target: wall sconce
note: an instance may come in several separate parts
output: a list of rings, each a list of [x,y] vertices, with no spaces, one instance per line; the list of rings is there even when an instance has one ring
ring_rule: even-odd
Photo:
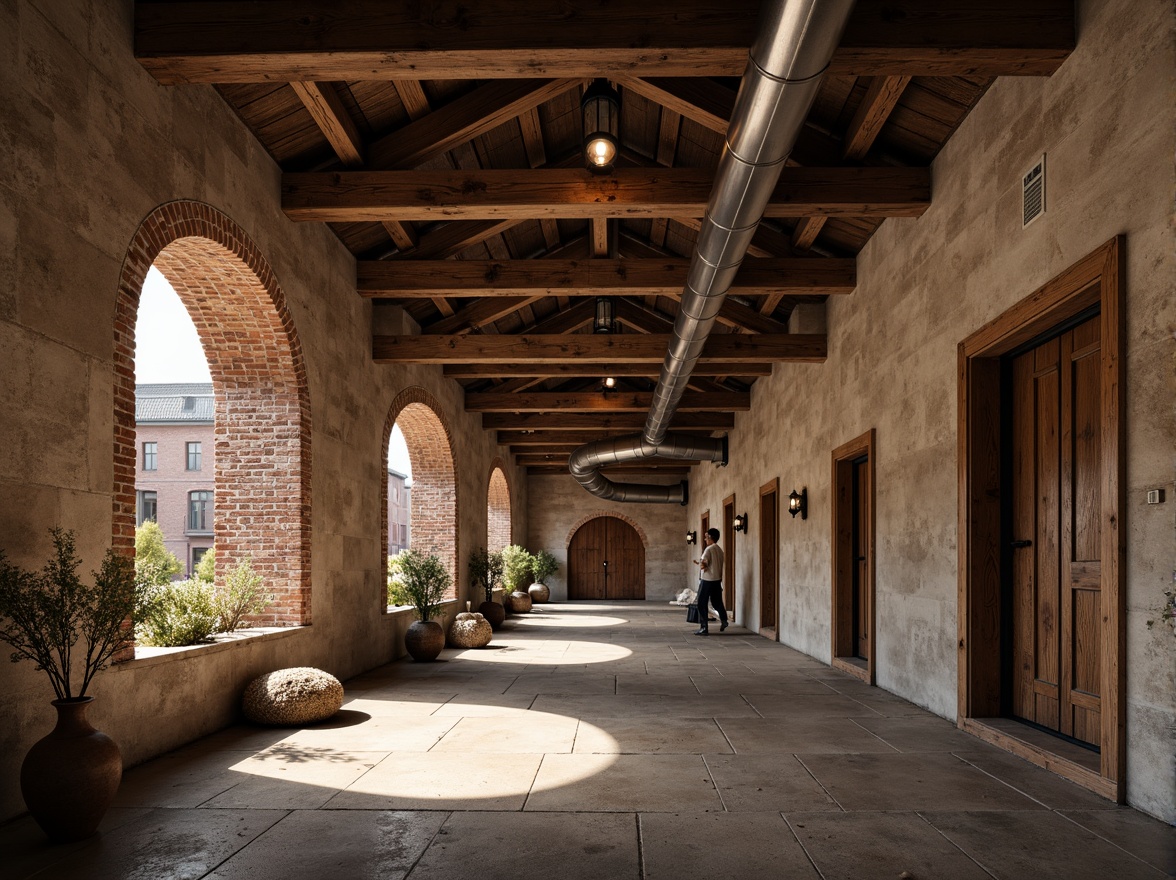
[[[807,488],[803,488],[799,494],[794,489],[789,495],[789,513],[795,518],[799,512],[802,520],[807,519]]]
[[[586,167],[594,173],[603,174],[611,172],[618,152],[619,112],[620,99],[618,94],[605,79],[597,79],[585,90],[581,104],[583,131],[583,144]]]
[[[733,521],[733,530],[736,532],[742,532],[746,533],[748,528],[748,515],[744,512],[743,514],[735,515]]]
[[[695,545],[697,542],[697,531],[692,531],[688,530],[686,533],[686,543],[689,545]]]
[[[598,297],[596,300],[593,327],[593,333],[613,333],[615,328],[614,313],[614,307],[612,299],[607,297]]]

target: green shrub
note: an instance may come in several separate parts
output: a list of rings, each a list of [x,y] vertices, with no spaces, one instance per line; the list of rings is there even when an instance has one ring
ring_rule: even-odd
[[[196,578],[159,585],[141,585],[140,617],[136,621],[137,636],[144,644],[159,647],[175,647],[195,644],[204,641],[220,627],[220,616],[216,596],[212,585]]]
[[[503,576],[507,592],[520,591],[526,591],[530,582],[532,559],[531,554],[521,546],[511,545],[502,550],[503,566]]]
[[[555,556],[546,550],[541,550],[532,556],[531,572],[536,583],[546,583],[546,578],[555,573],[559,569],[559,564]]]
[[[405,550],[387,557],[387,602],[389,606],[396,606],[400,607],[413,605],[405,589],[401,563],[403,555],[409,551]]]
[[[181,572],[182,566],[176,556],[166,549],[163,532],[156,521],[148,520],[136,529],[135,538],[135,576],[137,585],[157,586],[169,583],[173,576]]]
[[[194,575],[197,579],[204,581],[208,583],[213,583],[215,571],[215,547],[211,547],[203,555],[195,568]]]
[[[247,557],[230,571],[223,587],[214,588],[215,602],[219,619],[218,632],[230,632],[249,625],[241,621],[244,616],[261,612],[272,602],[262,591],[262,576],[252,568],[251,557]],[[202,577],[197,578],[202,582],[207,582]]]
[[[420,620],[427,621],[437,613],[451,584],[451,577],[438,556],[410,549],[398,554],[398,563],[400,578],[408,603],[415,608]]]
[[[484,590],[486,602],[493,601],[493,590],[500,585],[503,574],[503,557],[501,552],[490,553],[484,548],[475,548],[471,553],[469,559],[469,575],[473,584]]]

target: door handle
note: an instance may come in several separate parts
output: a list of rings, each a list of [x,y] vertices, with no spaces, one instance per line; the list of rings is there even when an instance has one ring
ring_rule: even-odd
[[[1014,549],[1019,549],[1031,547],[1033,543],[1031,540],[1015,540],[1010,543],[1010,546]]]

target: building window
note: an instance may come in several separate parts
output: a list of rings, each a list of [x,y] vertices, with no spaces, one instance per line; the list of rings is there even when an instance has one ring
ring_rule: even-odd
[[[157,513],[158,499],[157,492],[153,491],[139,491],[137,494],[137,525],[141,525],[147,521],[158,521],[158,511]],[[153,446],[156,444],[145,444],[145,446],[149,445]]]
[[[199,471],[202,467],[202,443],[198,442],[186,442],[187,454],[187,471]]]
[[[213,491],[196,491],[189,494],[189,505],[188,528],[189,532],[206,532],[211,530]]]
[[[144,471],[155,471],[158,467],[158,446],[157,442],[144,442],[142,445],[142,451],[143,455],[142,466]]]
[[[193,547],[191,551],[191,571],[194,573],[197,569],[202,559],[207,552],[209,548],[205,547]]]

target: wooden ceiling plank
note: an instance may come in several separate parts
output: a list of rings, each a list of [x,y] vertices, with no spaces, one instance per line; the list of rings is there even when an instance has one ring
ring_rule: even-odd
[[[364,151],[363,140],[358,128],[331,83],[303,82],[291,82],[290,85],[306,108],[344,166],[355,168],[364,165]]]
[[[282,175],[282,207],[288,218],[298,221],[352,222],[398,220],[578,218],[701,216],[708,202],[714,173],[697,169],[617,169],[609,176],[594,176],[583,170],[548,169],[518,170],[489,169],[453,171],[369,171],[290,173]],[[930,170],[926,168],[784,168],[764,215],[768,217],[827,216],[920,217],[930,205]]]
[[[530,167],[535,168],[546,164],[546,156],[541,125],[537,108],[533,106],[521,113],[518,117],[522,138]]]
[[[567,430],[583,432],[595,430],[597,439],[611,431],[629,432],[641,429],[645,425],[646,413],[636,412],[621,413],[605,412],[581,413],[550,412],[546,413],[482,413],[482,428],[489,430],[542,430],[549,433]],[[677,412],[673,418],[671,430],[682,428],[716,430],[729,430],[735,426],[735,414],[728,412]]]
[[[419,236],[416,231],[410,224],[397,221],[386,220],[382,224],[389,236],[400,251],[404,253],[415,250],[419,245]]]
[[[610,474],[622,474],[640,476],[651,476],[684,477],[690,474],[691,468],[678,465],[662,464],[611,466],[605,469]],[[529,466],[525,470],[528,476],[561,476],[568,477],[569,473],[567,467]]]
[[[859,161],[865,157],[910,81],[911,76],[878,76],[873,78],[868,90],[847,129],[843,156],[846,160]]]
[[[393,80],[393,85],[410,120],[418,120],[430,113],[431,108],[420,82],[412,79]]]
[[[471,246],[480,243],[513,227],[524,221],[514,220],[485,220],[481,221],[458,221],[444,224],[438,228],[421,235],[416,252],[412,255],[413,261],[430,259],[441,260],[453,256]],[[388,262],[400,265],[410,261],[393,260]]]
[[[656,77],[643,79],[631,77],[620,80],[623,86],[662,106],[665,112],[674,113],[679,119],[683,116],[722,136],[726,135],[736,93],[734,89],[713,80],[699,77]]]
[[[522,449],[537,446],[553,446],[568,445],[577,446],[597,440],[625,436],[630,432],[626,429],[603,429],[598,428],[581,430],[565,429],[543,430],[497,430],[496,435],[497,444]],[[679,426],[673,429],[677,432],[702,436],[709,436],[714,430],[706,428],[683,428]]]
[[[607,260],[554,259],[497,261],[432,261],[428,260],[362,261],[357,262],[357,289],[362,296],[406,299],[442,296],[452,297],[555,296],[679,296],[686,281],[690,260],[678,256]],[[857,285],[854,259],[764,258],[747,257],[743,262],[730,289],[731,294],[753,296],[770,295],[849,294]]]
[[[600,392],[544,392],[508,393],[494,392],[466,393],[465,398],[465,409],[470,412],[593,412],[648,412],[653,402],[653,392],[613,391]],[[685,392],[676,412],[723,412],[746,411],[750,410],[750,394],[726,390],[719,392]]]
[[[479,136],[537,107],[548,100],[580,85],[580,79],[525,79],[496,81],[481,85],[469,93],[389,134],[372,142],[368,149],[368,167],[384,169],[403,169],[415,167]]]
[[[479,299],[457,311],[451,316],[423,327],[422,333],[432,335],[461,334],[476,331],[484,325],[492,323],[536,301],[539,297],[502,297]]]
[[[826,220],[825,216],[810,216],[800,218],[793,230],[791,240],[792,246],[798,250],[803,251],[809,250],[815,242]]]
[[[452,79],[456,70],[468,79],[535,76],[739,76],[743,71],[759,18],[759,0],[729,0],[722,4],[685,6],[676,0],[649,0],[621,11],[614,4],[579,4],[573,15],[545,0],[490,0],[459,8],[459,16],[443,14],[434,4],[390,4],[377,0],[338,0],[328,6],[313,0],[247,4],[175,1],[135,4],[134,41],[136,59],[162,83],[388,79]],[[1037,75],[1053,73],[1076,44],[1074,3],[1063,0],[910,0],[859,0],[829,68],[834,75]]]
[[[378,363],[429,363],[436,364],[491,363],[496,361],[560,363],[578,359],[622,363],[661,363],[670,341],[670,334],[525,334],[488,336],[480,335],[373,336],[373,359]],[[771,362],[824,362],[828,342],[822,334],[716,334],[710,335],[701,357],[710,363]],[[730,374],[737,374],[739,368],[733,367]]]
[[[579,361],[573,364],[519,364],[505,363],[483,364],[448,364],[443,367],[446,377],[457,379],[521,377],[547,378],[602,377],[606,376],[623,377],[658,377],[661,364],[622,364]],[[739,363],[738,368],[740,377],[759,377],[771,375],[772,367],[771,363]],[[698,363],[693,371],[696,376],[717,376],[730,374],[733,365]]]
[[[608,219],[605,217],[593,217],[590,222],[591,229],[592,251],[593,258],[604,258],[608,256],[608,237],[609,233],[608,224]]]

